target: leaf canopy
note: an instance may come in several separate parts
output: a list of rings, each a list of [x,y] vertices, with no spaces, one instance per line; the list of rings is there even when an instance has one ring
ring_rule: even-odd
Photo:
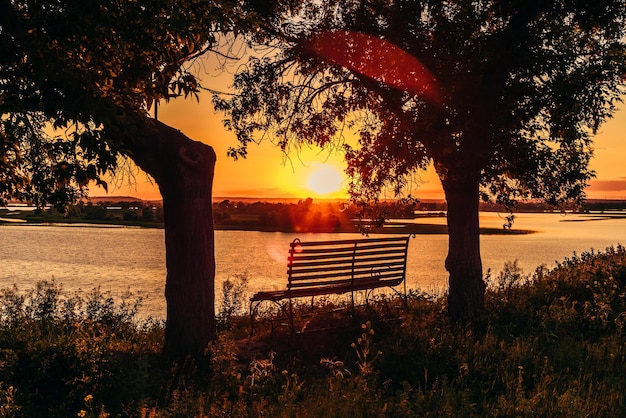
[[[49,202],[63,204],[76,199],[93,180],[104,186],[103,173],[115,169],[119,156],[128,154],[127,145],[137,130],[145,129],[143,122],[154,103],[178,96],[196,96],[201,84],[191,70],[190,61],[215,47],[218,35],[222,32],[244,30],[252,26],[253,21],[237,1],[160,0],[147,2],[124,0],[85,1],[81,0],[11,0],[0,2],[0,148],[0,202],[9,198],[30,199],[41,205]]]
[[[286,151],[296,144],[345,145],[349,172],[354,178],[351,191],[355,199],[374,200],[389,186],[397,193],[404,191],[411,174],[433,162],[441,181],[470,175],[480,179],[483,199],[509,203],[521,198],[542,198],[554,204],[584,197],[584,187],[593,174],[587,167],[592,154],[592,136],[622,100],[626,70],[626,4],[620,0],[583,1],[499,0],[366,0],[312,1],[283,2],[275,8],[283,12],[280,18],[265,19],[264,44],[234,80],[235,96],[214,98],[217,106],[229,115],[225,125],[236,133],[241,145],[230,152],[235,157],[247,155],[246,145],[270,136]],[[429,73],[437,83],[437,101],[428,96]],[[345,136],[350,130],[358,136],[358,146],[346,145]],[[411,57],[419,66],[402,56],[399,50]]]

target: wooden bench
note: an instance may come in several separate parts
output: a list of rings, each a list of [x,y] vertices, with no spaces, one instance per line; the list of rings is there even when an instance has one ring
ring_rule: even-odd
[[[325,295],[351,293],[352,304],[354,307],[354,292],[362,290],[368,291],[376,288],[389,287],[396,291],[394,287],[404,283],[404,292],[406,297],[406,285],[405,276],[409,236],[356,239],[347,240],[303,242],[297,239],[290,243],[287,270],[287,289],[257,292],[250,298],[251,336],[254,331],[254,317],[260,303],[264,301],[278,302],[285,299],[289,300],[288,316],[292,330],[294,330],[293,323],[292,298],[311,297]]]

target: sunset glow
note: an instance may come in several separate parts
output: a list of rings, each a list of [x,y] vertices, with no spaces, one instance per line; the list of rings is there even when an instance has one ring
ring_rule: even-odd
[[[159,119],[181,131],[191,138],[206,143],[214,148],[218,158],[215,170],[213,196],[217,198],[239,197],[300,199],[309,197],[318,198],[347,199],[347,180],[342,184],[341,189],[325,194],[317,193],[307,184],[312,173],[323,164],[329,164],[341,174],[346,167],[342,156],[314,149],[292,155],[290,161],[286,162],[281,150],[268,141],[250,148],[248,158],[235,161],[225,155],[228,147],[237,145],[233,134],[225,130],[222,124],[223,115],[213,112],[210,96],[201,94],[200,102],[178,99],[161,105],[159,109]],[[623,139],[623,134],[626,130],[626,108],[622,108],[602,126],[594,139],[595,151],[590,166],[596,172],[597,178],[592,180],[587,190],[587,197],[591,199],[626,199],[626,171],[622,162],[626,154],[626,143]],[[94,196],[133,196],[148,200],[160,200],[160,194],[157,186],[142,173],[134,173],[132,178],[120,172],[119,181],[109,181],[109,193],[98,187],[92,187],[90,194]],[[427,172],[420,174],[421,183],[411,194],[421,199],[444,199],[444,194],[432,165]]]
[[[321,164],[310,174],[307,180],[307,185],[309,189],[319,195],[325,195],[336,192],[342,189],[344,181],[344,177],[340,171],[335,166],[327,164]]]

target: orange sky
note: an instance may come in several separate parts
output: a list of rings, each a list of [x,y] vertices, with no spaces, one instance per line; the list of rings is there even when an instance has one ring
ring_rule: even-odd
[[[315,184],[315,178],[311,179],[312,173],[328,164],[340,171],[344,170],[341,156],[332,152],[313,149],[290,155],[290,161],[285,161],[280,149],[267,142],[249,148],[248,159],[234,161],[226,155],[227,147],[237,145],[233,134],[225,131],[221,123],[222,115],[214,113],[209,95],[205,95],[199,103],[192,99],[178,99],[159,107],[160,120],[180,130],[191,138],[211,145],[216,151],[218,158],[215,171],[214,188],[214,197],[294,198],[344,198],[347,185],[345,179],[340,190],[333,193],[316,193],[307,182]],[[597,178],[591,181],[587,194],[589,199],[626,199],[626,142],[623,138],[626,127],[626,104],[601,129],[595,140],[595,154],[590,167],[597,172]],[[159,189],[148,181],[146,174],[140,173],[135,176],[135,185],[129,186],[126,178],[119,184],[109,186],[109,195],[130,195],[145,199],[160,199]],[[442,199],[443,193],[433,169],[420,176],[423,184],[415,191],[415,196],[421,199]],[[91,196],[100,196],[105,194],[103,190],[93,187]]]

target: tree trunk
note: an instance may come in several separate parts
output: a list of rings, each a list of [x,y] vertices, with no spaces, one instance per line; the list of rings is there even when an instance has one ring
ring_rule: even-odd
[[[202,356],[209,342],[215,338],[214,284],[215,270],[214,245],[214,230],[212,214],[212,186],[216,157],[212,147],[190,139],[180,132],[158,121],[154,121],[154,128],[135,138],[135,142],[128,147],[130,156],[136,164],[153,177],[158,185],[163,199],[167,273],[165,294],[167,305],[167,314],[164,352],[175,358],[181,358],[187,355]]]
[[[445,264],[446,269],[449,273],[448,311],[451,318],[458,320],[471,320],[473,316],[482,310],[484,306],[484,294],[486,286],[483,280],[480,250],[479,217],[479,177],[462,173],[456,174],[447,173],[443,178],[442,182],[447,202],[447,217],[449,241],[449,249]]]

